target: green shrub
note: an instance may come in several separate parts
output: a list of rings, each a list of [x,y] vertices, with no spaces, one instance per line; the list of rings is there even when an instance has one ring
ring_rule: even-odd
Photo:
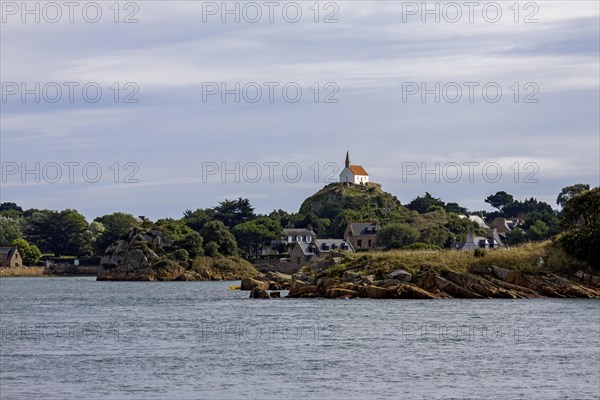
[[[402,249],[409,250],[440,250],[442,249],[438,246],[422,242],[416,242],[402,247]]]
[[[474,250],[474,256],[478,258],[485,257],[486,255],[486,250],[484,249],[478,248]]]
[[[174,259],[179,261],[186,262],[189,260],[189,254],[187,250],[183,249],[177,249],[173,254]]]

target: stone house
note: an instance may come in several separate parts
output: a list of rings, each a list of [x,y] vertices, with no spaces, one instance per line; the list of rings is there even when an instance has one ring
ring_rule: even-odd
[[[478,248],[487,249],[495,249],[505,247],[496,229],[490,229],[485,237],[481,236],[474,235],[471,233],[467,234],[465,243],[461,246],[461,250],[466,251],[474,250]]]
[[[21,255],[16,247],[0,247],[0,268],[11,268],[22,267],[23,263]]]
[[[354,250],[368,250],[374,248],[376,243],[376,236],[378,229],[378,224],[370,222],[364,223],[354,223],[352,222],[348,224],[344,234],[344,239],[353,246]]]
[[[315,232],[311,229],[303,228],[284,228],[280,238],[271,242],[270,245],[263,248],[262,253],[263,256],[272,255],[277,255],[281,250],[286,252],[292,249],[296,243],[311,243],[317,236]]]
[[[506,239],[507,234],[520,224],[521,221],[517,218],[502,218],[498,217],[493,221],[492,225],[497,231],[501,238]]]
[[[342,239],[315,239],[310,243],[296,243],[290,253],[290,262],[296,265],[302,266],[321,261],[331,256],[332,252],[337,251],[342,251],[353,252],[354,249],[350,243]]]

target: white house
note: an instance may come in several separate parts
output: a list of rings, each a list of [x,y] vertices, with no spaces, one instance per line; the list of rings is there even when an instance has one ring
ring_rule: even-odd
[[[468,233],[465,242],[461,248],[463,251],[474,250],[477,248],[490,249],[494,249],[504,247],[504,245],[501,240],[496,229],[490,229],[486,237],[473,235],[472,233]]]
[[[340,182],[345,183],[350,183],[363,185],[369,183],[369,175],[363,167],[359,165],[350,165],[349,153],[347,151],[345,163],[345,167],[340,174]]]

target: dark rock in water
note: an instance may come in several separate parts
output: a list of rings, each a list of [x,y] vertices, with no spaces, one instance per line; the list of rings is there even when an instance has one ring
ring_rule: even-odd
[[[278,291],[273,291],[270,293],[270,297],[273,298],[279,298],[281,297],[281,293]]]
[[[353,290],[341,288],[332,288],[327,290],[326,291],[324,297],[329,298],[352,298],[357,297],[357,292]]]
[[[205,278],[200,274],[195,272],[189,271],[185,271],[174,280],[181,281],[200,281],[209,280]]]
[[[253,288],[250,293],[250,298],[256,298],[267,299],[271,298],[271,297],[267,291],[258,287]]]
[[[255,288],[259,288],[264,290],[268,290],[269,288],[269,282],[257,280],[252,278],[244,278],[241,282],[241,290],[252,290]]]

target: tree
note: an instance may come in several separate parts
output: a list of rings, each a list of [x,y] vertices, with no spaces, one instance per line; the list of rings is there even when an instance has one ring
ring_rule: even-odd
[[[501,211],[501,216],[507,218],[516,217],[524,219],[532,212],[538,212],[550,214],[555,214],[555,212],[552,208],[550,204],[543,202],[539,201],[533,197],[522,201],[514,201],[504,206]]]
[[[446,212],[451,213],[462,214],[466,214],[469,212],[468,211],[465,207],[461,207],[458,203],[454,202],[450,202],[446,204],[445,208]]]
[[[536,220],[535,223],[528,228],[527,233],[528,237],[534,240],[542,240],[548,238],[549,227],[546,223],[541,220]]]
[[[591,186],[588,184],[579,183],[574,185],[564,187],[558,195],[556,200],[556,204],[564,207],[568,200],[572,198],[577,195],[589,190]]]
[[[305,214],[299,214],[300,219],[296,223],[294,226],[296,228],[309,228],[313,230],[317,235],[323,235],[328,227],[331,223],[329,219],[325,218],[319,218],[317,214],[311,211]]]
[[[32,244],[29,244],[26,240],[22,239],[17,239],[12,242],[13,246],[17,247],[25,265],[30,266],[38,264],[42,256],[42,254],[38,247]]]
[[[0,245],[8,245],[13,242],[13,241],[22,237],[22,223],[20,219],[11,218],[2,216],[0,216]]]
[[[432,206],[440,206],[444,209],[445,203],[438,198],[434,198],[430,193],[426,192],[424,196],[417,197],[405,206],[410,210],[414,210],[422,214],[426,213],[428,209]]]
[[[431,226],[421,229],[418,241],[440,247],[444,247],[448,242],[452,235],[445,227],[440,225]]]
[[[67,255],[83,255],[89,253],[90,249],[89,242],[86,241],[86,232],[88,228],[88,224],[84,216],[75,210],[69,209],[61,211],[42,210],[36,212],[28,219],[26,231],[26,238],[31,242],[37,245],[42,251],[54,253],[56,256]]]
[[[105,231],[105,226],[101,223],[96,221],[92,221],[89,225],[84,235],[85,241],[89,244],[89,248],[95,253],[104,254],[105,246],[98,252],[97,247],[98,249],[98,242],[102,236]]]
[[[15,203],[11,202],[5,202],[0,204],[0,216],[2,216],[12,218],[19,218],[23,216],[23,209]]]
[[[526,232],[522,229],[519,227],[515,227],[515,228],[506,234],[506,237],[505,244],[510,246],[520,244],[525,242],[528,241],[528,236]]]
[[[236,225],[231,231],[237,240],[238,245],[247,255],[254,254],[258,255],[263,246],[273,240],[281,236],[266,226],[267,225],[261,224],[259,220],[254,220]],[[267,218],[264,218],[271,222],[275,222]]]
[[[203,229],[204,224],[215,219],[215,213],[213,209],[202,209],[200,208],[193,211],[191,210],[186,210],[182,219],[183,222],[192,229],[199,232]]]
[[[250,220],[255,217],[254,210],[250,203],[249,199],[240,198],[237,200],[225,200],[220,202],[218,206],[214,207],[215,218],[221,221],[226,226],[230,228],[236,225]]]
[[[386,249],[395,249],[400,248],[418,241],[420,234],[418,230],[410,225],[397,223],[388,225],[380,229],[377,233],[376,241],[378,245]]]
[[[138,220],[131,214],[120,212],[115,212],[96,218],[95,221],[103,224],[104,230],[97,239],[94,247],[98,253],[103,254],[107,247],[111,245],[114,242],[120,239],[124,239],[127,235],[130,229],[138,224]]]
[[[171,243],[166,246],[167,251],[176,251],[179,249],[184,249],[190,258],[194,258],[200,255],[204,254],[203,245],[203,238],[200,234],[189,227],[181,220],[175,220],[168,218],[158,220],[155,224],[155,229],[159,230],[161,234],[170,239],[171,239]]]
[[[561,224],[565,230],[559,240],[566,252],[571,255],[590,264],[594,268],[599,269],[598,258],[598,249],[600,249],[600,188],[597,187],[591,190],[583,192],[567,200],[563,209],[563,217]]]
[[[326,232],[326,236],[336,238],[343,238],[346,229],[349,222],[357,222],[362,220],[362,215],[358,211],[346,209],[340,212],[330,225]]]
[[[542,240],[547,239],[560,232],[560,221],[555,211],[551,210],[543,209],[543,211],[534,211],[529,213],[525,218],[522,225],[522,229],[526,230],[531,240]]]
[[[268,216],[270,218],[278,221],[283,228],[292,228],[296,227],[297,222],[301,220],[301,215],[296,213],[289,213],[281,209],[277,210],[273,210]]]
[[[210,221],[204,225],[201,233],[207,247],[211,249],[211,253],[216,246],[219,254],[226,255],[233,255],[237,254],[237,244],[234,236],[224,224],[220,221]],[[215,243],[215,245],[210,245],[210,243]]]
[[[485,200],[485,202],[490,204],[493,207],[499,210],[501,210],[506,206],[514,202],[513,196],[504,191],[498,191],[496,194],[488,196]]]

